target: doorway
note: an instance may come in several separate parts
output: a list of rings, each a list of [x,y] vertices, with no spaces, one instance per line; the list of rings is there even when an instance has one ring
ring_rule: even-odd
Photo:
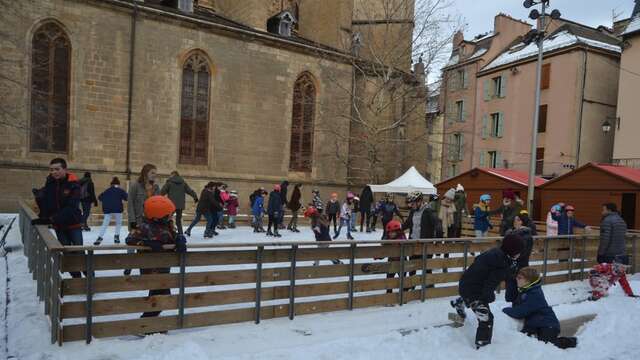
[[[636,193],[622,193],[621,216],[625,220],[628,229],[635,229],[636,209]]]

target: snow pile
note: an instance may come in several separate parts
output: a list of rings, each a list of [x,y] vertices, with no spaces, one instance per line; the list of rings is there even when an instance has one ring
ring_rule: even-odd
[[[546,38],[543,45],[544,51],[546,53],[574,45],[580,43],[593,47],[619,53],[621,52],[621,47],[575,35],[570,32],[565,30],[560,32],[553,36]],[[538,51],[537,43],[533,42],[528,45],[521,43],[514,46],[500,55],[494,60],[482,69],[484,71],[531,57],[537,55]]]
[[[496,296],[499,300],[491,305],[495,320],[493,344],[480,350],[473,348],[476,321],[470,313],[465,327],[457,329],[446,327],[433,327],[447,322],[447,315],[451,310],[447,299],[436,299],[399,306],[370,308],[321,314],[298,316],[292,321],[285,318],[266,320],[257,325],[252,322],[211,327],[171,331],[166,335],[155,335],[140,339],[131,336],[107,339],[96,339],[88,346],[81,342],[65,343],[63,347],[49,344],[49,324],[43,313],[43,305],[37,301],[34,282],[28,273],[22,249],[15,249],[20,243],[19,232],[15,229],[10,233],[9,243],[15,250],[8,255],[10,296],[8,326],[10,330],[7,357],[19,359],[171,359],[350,359],[414,359],[418,358],[441,359],[544,359],[557,358],[582,360],[597,359],[636,359],[640,346],[636,336],[640,331],[640,300],[625,297],[619,287],[612,288],[610,296],[598,302],[571,303],[588,295],[588,284],[579,281],[545,286],[546,296],[561,320],[587,314],[597,314],[596,319],[584,326],[578,333],[578,349],[562,350],[522,335],[517,331],[519,324],[502,313],[501,309],[507,305],[502,294]],[[267,237],[251,234],[248,228],[222,231],[221,241],[254,241]],[[640,276],[635,276],[630,283],[636,292],[640,292]],[[282,232],[292,238],[310,237],[310,231],[295,235]],[[357,236],[375,238],[380,232],[372,234],[353,233]],[[0,266],[5,267],[4,258],[0,258]],[[200,241],[197,234],[191,241]]]

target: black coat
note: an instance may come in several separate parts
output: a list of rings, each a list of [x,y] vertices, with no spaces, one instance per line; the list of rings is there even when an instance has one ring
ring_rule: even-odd
[[[360,195],[360,207],[361,211],[370,211],[372,205],[374,201],[373,194],[371,189],[370,186],[366,186],[362,191]]]
[[[485,252],[476,257],[474,261],[463,274],[459,282],[459,290],[460,296],[468,302],[479,300],[486,303],[490,303],[495,301],[495,291],[501,282],[513,277],[517,268],[517,263],[509,258],[500,248],[496,247]]]
[[[420,234],[419,239],[424,239],[435,238],[436,236],[437,217],[435,213],[432,209],[427,206],[424,210],[421,217]],[[410,212],[403,225],[404,230],[409,230],[409,238],[413,240],[413,216],[416,211],[412,209]]]
[[[525,243],[525,247],[517,261],[518,263],[518,269],[529,266],[529,259],[532,251],[533,243],[533,237],[532,239],[533,234],[531,229],[525,226],[524,226],[519,229],[512,229],[506,233],[514,233],[522,237]]]
[[[214,197],[214,193],[205,188],[206,189],[203,189],[200,195],[199,201],[197,204],[197,211],[203,214],[205,214],[209,213],[213,211]]]
[[[280,213],[282,210],[282,198],[280,192],[278,192],[274,190],[269,195],[267,210],[268,215],[273,216]]]
[[[302,205],[300,199],[301,201],[301,192],[298,186],[295,186],[291,196],[291,198],[288,204],[289,209],[293,211],[298,211],[301,207]]]
[[[538,282],[529,288],[519,291],[516,289],[507,289],[505,296],[506,300],[513,303],[512,307],[503,308],[503,312],[515,319],[523,319],[524,323],[523,332],[537,332],[536,330],[542,328],[549,328],[560,329],[560,324],[552,308],[548,305],[541,287],[541,284]]]
[[[282,200],[281,201],[283,205],[287,204],[288,190],[288,188],[289,182],[285,180],[285,181],[282,182],[280,186],[280,195]]]
[[[217,212],[222,211],[223,209],[223,205],[224,203],[221,197],[221,191],[217,188],[216,187],[213,194],[212,211]]]
[[[97,200],[95,192],[95,185],[90,177],[84,177],[79,181],[80,187],[80,191],[81,197],[80,201],[85,203],[90,202],[97,206]]]
[[[79,228],[81,223],[81,212],[79,208],[80,198],[80,186],[76,176],[70,173],[66,177],[60,180],[56,180],[52,176],[48,176],[45,184],[43,188],[34,192],[40,211],[39,218],[50,220],[54,228],[63,230],[75,228]]]

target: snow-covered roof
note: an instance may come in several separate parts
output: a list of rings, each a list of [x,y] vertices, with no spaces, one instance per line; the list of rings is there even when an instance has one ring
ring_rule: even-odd
[[[450,66],[454,65],[458,63],[460,59],[460,56],[457,54],[451,57],[445,66]]]
[[[480,35],[476,37],[473,40],[469,41],[475,43],[486,39],[494,36],[496,34],[492,31],[485,34]]]
[[[638,31],[640,31],[640,16],[636,15],[630,22],[627,26],[625,30],[622,34],[624,36],[629,35]]]
[[[372,192],[397,193],[408,193],[414,191],[419,191],[425,194],[436,194],[436,189],[433,184],[423,177],[413,165],[412,167],[399,177],[393,181],[389,183],[381,185],[370,185]]]
[[[545,53],[572,46],[581,43],[589,46],[619,53],[621,52],[620,46],[607,42],[594,39],[583,36],[577,35],[569,28],[565,28],[564,30],[556,32],[545,39],[543,45]],[[521,43],[515,45],[500,55],[482,69],[483,71],[495,68],[531,57],[536,56],[538,52],[537,44],[533,42],[528,45]]]
[[[477,58],[485,54],[488,50],[487,48],[478,48],[471,56],[464,58],[463,57],[461,62],[460,55],[457,54],[451,57],[449,61],[446,65],[447,66],[452,66],[462,62],[466,62]]]

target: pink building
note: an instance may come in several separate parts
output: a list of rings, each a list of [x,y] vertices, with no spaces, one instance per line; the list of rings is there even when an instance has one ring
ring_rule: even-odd
[[[553,177],[590,162],[609,162],[612,155],[612,136],[602,132],[602,123],[609,117],[615,116],[617,96],[620,50],[618,38],[605,28],[596,29],[566,20],[561,19],[549,24],[549,33],[544,43],[545,52],[544,56],[540,124],[538,128],[537,159],[537,175]],[[444,157],[443,172],[444,179],[475,167],[508,168],[527,171],[529,165],[534,104],[537,49],[535,44],[523,44],[521,36],[516,35],[497,54],[482,61],[482,65],[474,75],[475,92],[472,110],[473,114],[463,127],[445,122],[445,141],[448,151],[456,153],[459,148],[464,155],[458,158],[454,156]],[[465,139],[462,144],[457,143],[458,133]]]

